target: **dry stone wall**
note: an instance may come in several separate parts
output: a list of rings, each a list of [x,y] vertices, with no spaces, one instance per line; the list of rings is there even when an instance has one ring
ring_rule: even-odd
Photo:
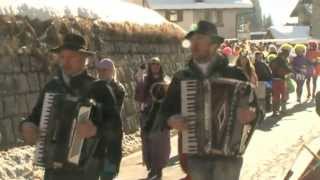
[[[57,57],[47,51],[61,42],[63,35],[69,32],[76,32],[82,34],[89,43],[89,48],[98,52],[97,56],[90,59],[89,67],[94,73],[93,65],[96,60],[104,57],[108,57],[114,60],[118,69],[118,78],[123,83],[126,88],[128,96],[126,97],[124,106],[125,118],[123,123],[123,127],[126,133],[131,133],[137,131],[139,127],[137,112],[135,103],[133,99],[135,86],[134,75],[140,64],[147,61],[150,57],[159,56],[166,72],[170,75],[183,66],[187,54],[181,47],[180,40],[184,33],[170,25],[162,26],[141,26],[128,23],[116,24],[110,24],[93,20],[81,18],[69,18],[51,19],[46,21],[32,20],[25,17],[11,16],[0,16],[0,149],[16,146],[21,144],[17,127],[22,118],[27,116],[31,111],[37,99],[39,92],[50,77],[56,64]]]

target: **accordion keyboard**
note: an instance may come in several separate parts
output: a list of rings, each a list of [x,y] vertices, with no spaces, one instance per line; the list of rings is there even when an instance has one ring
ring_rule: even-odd
[[[39,137],[38,141],[36,145],[35,156],[34,164],[40,166],[44,166],[44,157],[43,157],[45,153],[45,142],[47,134],[48,125],[52,109],[55,95],[54,93],[46,93],[44,99],[42,109],[41,117],[40,122],[39,133]]]
[[[187,130],[183,131],[182,134],[182,151],[183,153],[192,154],[197,154],[198,152],[198,147],[196,129],[196,102],[197,88],[198,84],[196,80],[186,80],[181,82],[181,109],[182,115],[186,118],[187,122]]]

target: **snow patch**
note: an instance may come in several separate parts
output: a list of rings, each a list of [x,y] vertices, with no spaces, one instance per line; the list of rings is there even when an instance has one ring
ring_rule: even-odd
[[[95,19],[100,19],[106,22],[130,22],[140,24],[152,24],[156,25],[166,23],[167,21],[161,15],[154,11],[131,3],[125,2],[118,0],[107,0],[103,4],[101,0],[27,0],[29,1],[21,0],[0,0],[0,15],[16,15],[27,16],[32,19],[36,19],[45,20],[49,19],[53,17],[83,17]]]
[[[310,27],[308,26],[271,26],[269,29],[269,30],[272,34],[272,36],[276,39],[292,39],[307,38],[311,38],[309,34],[310,34]]]

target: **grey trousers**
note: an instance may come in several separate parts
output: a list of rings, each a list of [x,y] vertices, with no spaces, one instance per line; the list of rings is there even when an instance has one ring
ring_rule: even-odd
[[[94,158],[90,160],[89,161],[87,167],[82,170],[77,170],[73,171],[60,169],[46,169],[45,171],[44,180],[98,180],[103,167],[103,163],[102,160],[99,160]]]
[[[227,158],[223,157],[211,158],[200,157],[190,156],[188,158],[188,170],[192,180],[238,180],[239,178],[241,169],[243,162],[242,158]]]

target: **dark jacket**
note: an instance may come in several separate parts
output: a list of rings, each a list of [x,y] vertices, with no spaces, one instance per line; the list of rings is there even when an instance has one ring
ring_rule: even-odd
[[[267,64],[267,63],[259,61],[256,61],[254,66],[255,66],[256,73],[258,78],[258,81],[268,81],[272,80],[272,73],[270,68]]]
[[[109,82],[102,80],[96,80],[92,85],[90,90],[90,94],[91,98],[95,99],[98,103],[102,105],[102,111],[103,123],[99,126],[100,130],[99,131],[103,135],[99,135],[104,137],[99,143],[97,149],[96,156],[100,157],[104,157],[108,159],[112,164],[116,165],[118,172],[122,156],[122,141],[123,135],[122,126],[122,122],[120,113],[125,93],[122,85],[115,82]]]
[[[170,116],[177,114],[181,114],[181,97],[180,82],[183,80],[203,80],[208,77],[219,77],[232,78],[240,80],[247,81],[245,76],[239,68],[233,67],[229,67],[225,57],[221,55],[216,56],[216,61],[209,66],[209,72],[207,77],[203,75],[201,71],[193,61],[194,60],[190,60],[185,69],[177,72],[174,76],[168,89],[166,97],[162,104],[159,112],[157,118],[157,123],[153,128],[163,128],[167,127],[167,121]]]
[[[110,87],[112,88],[115,96],[117,105],[119,110],[121,111],[126,93],[124,86],[118,81],[113,80],[109,82]]]
[[[111,134],[116,134],[115,136],[120,137],[122,138],[121,123],[119,119],[119,115],[115,109],[117,109],[115,103],[112,99],[110,93],[104,89],[100,89],[100,83],[95,82],[93,77],[89,76],[86,71],[78,75],[71,78],[68,86],[65,81],[60,70],[45,86],[40,95],[35,106],[32,111],[32,112],[28,118],[20,123],[31,122],[38,126],[39,126],[40,118],[42,110],[42,106],[44,98],[45,92],[56,92],[65,93],[85,99],[91,98],[95,100],[99,106],[93,109],[93,113],[92,120],[97,128],[97,133],[96,137],[91,137],[100,141],[94,153],[95,156],[102,157],[104,156],[105,148],[106,144],[102,143],[109,140],[114,136],[109,136]],[[113,156],[117,159],[119,157]],[[103,113],[100,112],[103,110]]]
[[[70,85],[67,85],[63,79],[61,70],[45,85],[45,86],[42,90],[33,109],[31,114],[28,116],[26,120],[22,122],[31,122],[38,126],[39,126],[40,118],[42,110],[42,105],[44,100],[44,96],[46,92],[58,92],[72,94],[70,95],[81,97],[88,97],[88,94],[91,84],[94,80],[94,78],[88,75],[86,71],[70,79]]]
[[[155,120],[157,112],[159,111],[160,106],[161,102],[155,102],[152,97],[150,90],[151,86],[155,84],[156,83],[164,83],[164,78],[156,78],[154,79],[149,83],[145,80],[149,78],[146,76],[143,81],[139,81],[136,86],[135,93],[135,100],[139,102],[144,104],[144,108],[142,109],[141,110],[141,120],[140,124],[141,128],[144,132],[150,132]],[[162,93],[159,93],[160,96],[163,95]]]
[[[273,60],[270,64],[270,67],[272,71],[272,77],[275,78],[279,79],[283,79],[286,77],[284,76],[288,74],[292,71],[291,70],[289,67],[287,59],[283,59],[282,57],[278,56],[277,58]]]

